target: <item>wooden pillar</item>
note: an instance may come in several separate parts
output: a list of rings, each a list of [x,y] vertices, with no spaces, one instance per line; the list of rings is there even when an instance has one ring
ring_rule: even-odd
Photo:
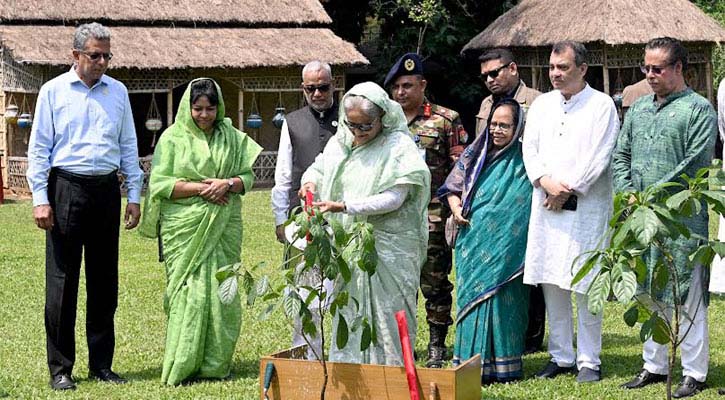
[[[168,82],[167,101],[167,127],[173,124],[173,83],[170,79]]]
[[[539,66],[534,66],[530,69],[532,70],[531,76],[532,75],[531,83],[531,87],[536,90],[540,91],[541,90],[539,87],[538,76],[541,70]]]
[[[240,131],[244,131],[244,93],[243,89],[240,89],[238,95],[238,102],[239,106],[238,115],[238,128]]]
[[[715,104],[714,99],[713,79],[712,74],[713,74],[712,67],[712,62],[711,57],[712,47],[710,47],[710,51],[706,53],[706,58],[705,69],[706,79],[707,97],[709,101],[713,104]]]
[[[609,71],[606,65],[607,64],[603,65],[603,80],[604,92],[608,95],[610,95],[610,90],[609,88],[610,86]]]

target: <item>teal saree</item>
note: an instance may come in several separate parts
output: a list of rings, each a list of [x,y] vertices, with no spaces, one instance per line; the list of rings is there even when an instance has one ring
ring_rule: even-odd
[[[523,272],[532,189],[525,172],[519,138],[523,122],[519,122],[517,132],[509,145],[497,152],[488,149],[488,129],[465,151],[459,164],[439,192],[459,194],[464,200],[464,212],[471,225],[461,227],[455,245],[457,311],[454,365],[478,354],[482,357],[482,382],[504,382],[519,379],[523,376],[522,362],[528,318],[528,304],[529,288],[523,284]],[[467,183],[462,190],[457,190],[463,181]]]

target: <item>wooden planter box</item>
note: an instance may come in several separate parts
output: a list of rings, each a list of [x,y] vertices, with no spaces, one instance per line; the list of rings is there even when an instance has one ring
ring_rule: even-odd
[[[328,379],[326,399],[361,400],[365,399],[386,400],[409,400],[410,396],[404,367],[363,364],[328,362]],[[300,346],[264,357],[260,361],[260,399],[264,399],[263,392],[264,371],[268,362],[274,362],[275,372],[268,394],[270,400],[319,400],[323,377],[322,366],[316,361],[304,359],[307,346]],[[418,367],[417,371],[421,400],[429,400],[431,382],[436,384],[438,391],[437,400],[479,400],[481,396],[481,357],[477,355],[454,369],[435,369]]]

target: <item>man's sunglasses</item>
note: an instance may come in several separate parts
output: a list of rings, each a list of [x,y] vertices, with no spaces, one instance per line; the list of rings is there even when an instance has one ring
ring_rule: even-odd
[[[651,71],[654,75],[660,75],[663,73],[664,69],[674,64],[670,63],[663,66],[647,65],[640,65],[640,69],[642,73],[646,75],[647,74]]]
[[[322,93],[325,93],[329,91],[331,87],[331,84],[322,84],[320,85],[303,85],[303,87],[306,92],[311,94],[318,90]]]
[[[485,81],[490,77],[493,79],[497,78],[501,71],[511,65],[511,63],[509,63],[501,66],[491,71],[485,73],[481,73],[480,78],[484,81]]]
[[[105,60],[109,61],[113,58],[113,54],[109,52],[108,53],[96,52],[89,52],[82,50],[76,49],[78,52],[86,56],[92,61],[98,61],[102,56]]]
[[[351,123],[345,118],[343,120],[346,126],[350,129],[355,129],[363,132],[367,132],[373,129],[374,125],[374,123],[362,124]]]

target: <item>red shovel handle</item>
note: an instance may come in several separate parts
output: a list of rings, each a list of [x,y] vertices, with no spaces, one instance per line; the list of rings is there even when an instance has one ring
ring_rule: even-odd
[[[420,400],[420,393],[418,387],[418,381],[413,356],[412,348],[409,336],[405,310],[401,310],[395,313],[395,317],[398,325],[399,334],[403,353],[403,358],[411,400]]]

